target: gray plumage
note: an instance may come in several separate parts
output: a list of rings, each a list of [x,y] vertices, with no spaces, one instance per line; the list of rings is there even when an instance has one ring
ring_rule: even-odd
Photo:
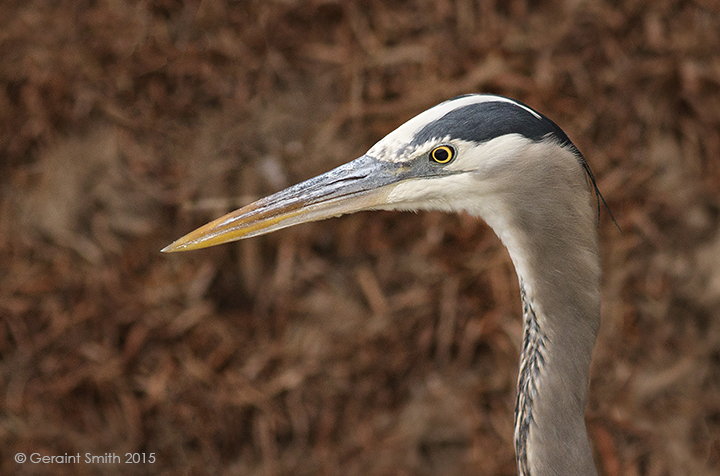
[[[600,307],[600,271],[595,209],[592,204],[592,173],[581,154],[557,124],[523,104],[504,97],[488,95],[466,95],[442,103],[406,122],[372,147],[365,155],[334,170],[260,200],[208,224],[169,245],[162,251],[180,251],[205,247],[274,231],[291,225],[371,209],[466,211],[485,220],[505,244],[518,274],[523,304],[523,339],[515,417],[515,444],[519,473],[524,476],[573,475],[597,475],[584,422],[590,363],[599,323]]]

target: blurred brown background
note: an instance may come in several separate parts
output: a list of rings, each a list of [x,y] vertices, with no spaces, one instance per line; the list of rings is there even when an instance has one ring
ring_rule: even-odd
[[[557,121],[585,154],[623,233],[601,211],[600,230],[604,272],[603,323],[593,366],[588,425],[601,475],[718,475],[720,468],[720,5],[714,0],[678,1],[408,0],[88,1],[4,0],[0,10],[0,474],[513,475],[512,418],[521,326],[517,280],[505,249],[487,226],[472,217],[425,213],[362,213],[198,252],[162,256],[159,249],[199,225],[249,201],[353,159],[402,122],[438,102],[467,92],[492,92],[518,98]],[[155,453],[155,464],[16,464],[15,452],[49,454]]]

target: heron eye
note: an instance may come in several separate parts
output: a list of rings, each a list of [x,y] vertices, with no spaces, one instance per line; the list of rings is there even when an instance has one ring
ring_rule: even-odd
[[[430,158],[435,162],[439,164],[445,164],[451,161],[454,157],[455,153],[454,149],[451,146],[443,145],[435,148],[430,152]]]

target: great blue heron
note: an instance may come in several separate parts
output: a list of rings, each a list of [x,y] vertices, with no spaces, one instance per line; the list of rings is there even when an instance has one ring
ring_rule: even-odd
[[[598,191],[587,162],[561,129],[554,122],[520,102],[496,95],[465,95],[444,102],[416,116],[386,136],[361,157],[321,175],[257,201],[197,229],[162,250],[167,252],[197,249],[275,231],[288,226],[370,209],[465,211],[486,220],[508,249],[519,279],[523,308],[523,337],[515,413],[515,450],[520,475],[597,475],[584,419],[588,388],[589,368],[600,320],[600,272],[596,218],[591,192]]]

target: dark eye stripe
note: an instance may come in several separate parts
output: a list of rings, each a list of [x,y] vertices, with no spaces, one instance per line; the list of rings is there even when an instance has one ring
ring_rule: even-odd
[[[459,107],[450,111],[443,116],[427,124],[414,135],[410,145],[420,145],[432,140],[440,140],[445,137],[473,142],[479,144],[487,142],[497,137],[509,134],[519,134],[533,141],[541,141],[549,135],[554,137],[563,145],[572,144],[567,136],[554,122],[542,115],[536,116],[516,102],[498,101],[487,101]]]

